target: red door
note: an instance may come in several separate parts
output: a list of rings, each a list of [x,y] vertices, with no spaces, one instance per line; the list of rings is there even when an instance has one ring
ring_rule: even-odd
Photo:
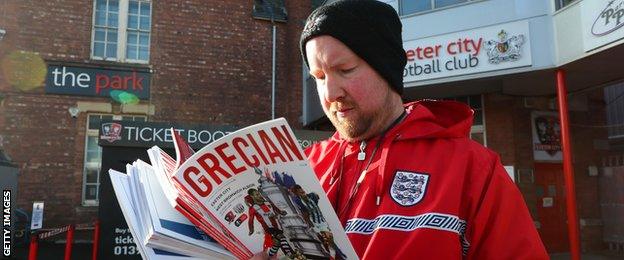
[[[563,171],[562,164],[544,163],[536,163],[534,172],[536,189],[538,219],[541,225],[538,231],[544,244],[549,253],[561,252],[565,252],[569,251],[567,228],[567,224]]]

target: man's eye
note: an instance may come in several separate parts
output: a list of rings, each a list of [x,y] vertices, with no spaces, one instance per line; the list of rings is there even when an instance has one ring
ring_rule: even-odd
[[[355,68],[354,66],[353,68],[343,69],[340,71],[344,74],[347,74],[352,72],[356,69]]]

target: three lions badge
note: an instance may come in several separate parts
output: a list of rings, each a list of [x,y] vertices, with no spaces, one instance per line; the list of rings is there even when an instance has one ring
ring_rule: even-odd
[[[416,204],[422,200],[425,194],[429,178],[429,174],[422,173],[402,171],[397,171],[395,175],[391,186],[390,193],[393,200],[397,203],[403,206],[412,206]]]

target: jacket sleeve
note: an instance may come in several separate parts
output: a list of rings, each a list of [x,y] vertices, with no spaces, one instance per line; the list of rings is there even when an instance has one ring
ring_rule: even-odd
[[[471,201],[469,216],[467,222],[465,242],[469,244],[467,252],[467,259],[550,259],[539,236],[524,200],[519,190],[506,173],[497,155],[490,153],[491,158],[482,169],[485,178],[476,182],[472,191],[473,196],[469,196]]]

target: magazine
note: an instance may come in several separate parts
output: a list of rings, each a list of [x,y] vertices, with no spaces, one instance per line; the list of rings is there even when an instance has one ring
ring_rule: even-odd
[[[210,257],[221,259],[234,259],[233,255],[222,246],[208,236],[172,207],[167,201],[154,172],[150,165],[139,160],[131,165],[127,165],[126,169],[127,175],[113,170],[109,171],[112,184],[122,212],[140,252],[147,259],[152,259],[151,254],[161,260],[163,256],[168,256],[168,259],[177,259],[185,255],[182,259],[194,259],[187,256],[193,256],[203,259]]]
[[[244,128],[218,139],[195,153],[175,129],[171,129],[176,150],[176,160],[156,146],[149,149],[150,164],[138,161],[129,167],[125,180],[133,185],[122,185],[118,172],[110,171],[116,195],[120,189],[137,195],[119,196],[120,204],[129,205],[124,200],[136,201],[138,207],[122,210],[137,244],[143,243],[143,258],[150,259],[144,252],[146,247],[167,251],[186,256],[205,258],[232,258],[247,259],[257,253],[264,251],[271,255],[293,259],[358,259],[342,226],[285,119],[281,118]],[[153,215],[163,217],[165,211],[168,216],[184,216],[189,223],[206,234],[205,239],[192,245],[185,245],[187,235],[176,233],[177,237],[163,230],[163,222]]]
[[[140,243],[137,241],[145,241],[140,238],[144,237],[145,232],[142,227],[144,227],[137,214],[138,213],[133,210],[139,208],[138,204],[131,200],[130,177],[123,173],[112,170],[109,173],[117,197],[119,201],[119,205],[133,237],[134,241],[136,241],[137,249],[144,259],[180,260],[206,259],[205,256],[199,257],[193,257],[156,248],[150,246],[145,243]]]

